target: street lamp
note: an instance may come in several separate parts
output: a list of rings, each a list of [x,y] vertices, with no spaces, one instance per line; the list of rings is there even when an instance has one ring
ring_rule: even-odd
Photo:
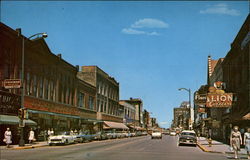
[[[179,91],[183,90],[187,91],[189,94],[189,100],[190,114],[190,120],[192,120],[192,113],[191,100],[191,89],[184,88],[180,88],[178,89]]]
[[[21,78],[22,85],[21,90],[21,108],[23,111],[24,107],[24,95],[25,91],[24,84],[24,63],[25,47],[25,39],[23,35],[22,40],[22,63]],[[21,123],[20,130],[20,135],[19,146],[23,146],[25,145],[23,137],[24,136],[23,129],[24,126],[22,125],[23,123],[23,117],[21,116],[19,123],[20,125]],[[38,33],[33,35],[26,39],[31,40],[31,38],[35,37],[35,36],[39,37],[37,36],[43,36],[40,38],[44,38],[48,37],[47,33]]]

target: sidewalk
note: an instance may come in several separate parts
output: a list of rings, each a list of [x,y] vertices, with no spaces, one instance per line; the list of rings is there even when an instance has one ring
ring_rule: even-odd
[[[35,142],[32,144],[25,144],[25,146],[14,145],[10,145],[10,148],[6,148],[6,146],[0,146],[0,150],[12,150],[25,149],[29,149],[41,147],[48,146],[48,145],[47,141],[42,141],[44,142]]]
[[[205,137],[199,137],[198,140],[198,147],[205,152],[216,153],[230,154],[234,154],[234,152],[230,151],[229,148],[230,146],[226,144],[224,144],[221,142],[215,141],[217,140],[212,140],[212,145],[210,148],[209,145]],[[246,150],[243,148],[241,148],[241,152],[240,150],[239,155],[243,155],[247,154]]]

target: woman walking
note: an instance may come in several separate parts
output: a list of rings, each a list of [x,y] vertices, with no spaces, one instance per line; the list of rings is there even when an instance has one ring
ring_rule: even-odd
[[[12,134],[9,127],[8,129],[7,127],[7,129],[4,134],[4,142],[7,144],[7,148],[11,147],[9,146],[12,142],[11,137],[12,139]]]
[[[35,135],[33,129],[31,127],[29,134],[29,142],[30,144],[34,141],[35,137]]]
[[[250,159],[250,127],[248,127],[247,131],[244,135],[244,142],[245,148],[247,152],[248,156],[248,159]]]
[[[242,140],[241,133],[240,134],[238,126],[234,126],[230,136],[230,144],[234,151],[235,159],[238,159],[238,151],[240,151],[240,145],[242,144]]]

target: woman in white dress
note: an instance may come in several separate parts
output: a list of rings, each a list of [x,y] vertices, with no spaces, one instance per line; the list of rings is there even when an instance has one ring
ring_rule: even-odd
[[[238,159],[238,153],[240,150],[240,145],[242,144],[242,140],[241,133],[240,134],[238,126],[234,126],[230,136],[230,144],[234,151],[235,159]]]
[[[12,139],[12,134],[9,127],[8,129],[7,127],[7,129],[4,134],[4,141],[7,145],[7,148],[9,148],[9,146],[12,142],[11,137]]]
[[[29,143],[32,143],[35,138],[34,132],[32,128],[31,129],[29,133],[29,139],[28,137]]]
[[[247,152],[248,156],[248,159],[250,159],[250,126],[247,130],[247,131],[244,135],[244,142],[245,148]]]

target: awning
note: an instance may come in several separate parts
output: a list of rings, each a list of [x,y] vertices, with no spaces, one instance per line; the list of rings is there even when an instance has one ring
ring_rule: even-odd
[[[107,129],[129,129],[125,124],[121,123],[106,121],[104,121],[104,127],[102,128]]]
[[[20,120],[18,116],[3,115],[0,115],[0,124],[8,124],[17,125],[19,124],[19,120]],[[25,125],[31,125],[29,126],[33,125],[37,125],[37,123],[29,119],[28,120],[24,120]]]

